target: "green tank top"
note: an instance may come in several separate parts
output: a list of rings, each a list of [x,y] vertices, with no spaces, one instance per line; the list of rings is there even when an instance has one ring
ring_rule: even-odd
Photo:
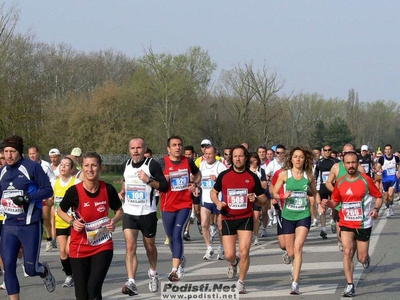
[[[341,177],[347,174],[347,172],[344,166],[343,161],[339,161],[339,168],[338,175],[336,179],[337,180]],[[337,205],[335,209],[339,212],[342,205],[341,203]]]
[[[307,196],[307,190],[309,182],[308,178],[305,172],[300,180],[296,180],[292,175],[291,170],[288,170],[288,177],[286,181],[285,188],[286,191],[291,191],[291,195],[286,199],[282,214],[282,217],[290,221],[295,221],[303,219],[308,217],[311,215],[310,212],[309,202]]]

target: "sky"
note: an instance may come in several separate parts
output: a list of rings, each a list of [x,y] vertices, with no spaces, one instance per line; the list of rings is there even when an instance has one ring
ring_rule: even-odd
[[[21,13],[17,26],[17,33],[33,33],[37,41],[49,43],[65,43],[71,45],[74,50],[86,52],[113,49],[133,58],[141,57],[150,46],[154,53],[167,53],[178,54],[186,52],[190,46],[198,46],[207,51],[218,67],[213,77],[217,83],[221,70],[232,70],[240,64],[251,63],[256,71],[266,67],[271,73],[275,72],[283,84],[282,94],[317,93],[323,95],[325,99],[332,98],[347,99],[350,88],[357,92],[361,102],[370,102],[380,100],[400,102],[400,1],[386,0],[375,1],[361,0],[338,0],[334,1],[314,0],[262,0],[258,1],[246,0],[170,0],[166,1],[136,0],[20,0],[16,1],[6,1],[6,5],[16,4]]]

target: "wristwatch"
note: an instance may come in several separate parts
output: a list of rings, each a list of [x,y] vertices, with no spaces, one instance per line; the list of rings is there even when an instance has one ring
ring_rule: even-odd
[[[148,181],[147,184],[149,184],[154,181],[154,178],[151,176],[150,176]]]

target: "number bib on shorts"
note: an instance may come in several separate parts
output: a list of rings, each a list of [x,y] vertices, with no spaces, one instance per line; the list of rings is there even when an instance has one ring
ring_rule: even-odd
[[[322,172],[322,181],[323,183],[327,182],[328,176],[329,178],[330,171],[326,171]]]
[[[229,208],[234,210],[245,209],[247,208],[248,200],[248,190],[246,189],[227,189],[227,203]]]
[[[180,191],[188,189],[189,179],[188,173],[189,175],[189,173],[187,169],[183,170],[181,170],[169,173],[170,177],[171,191]]]
[[[108,217],[104,217],[93,222],[85,223],[85,228],[87,236],[87,243],[93,246],[94,246],[102,244],[111,239],[112,235],[112,234],[106,227],[106,226],[109,222],[109,221]]]
[[[363,220],[363,216],[362,205],[360,201],[356,202],[348,202],[342,203],[342,209],[345,221],[361,221]]]
[[[306,192],[296,191],[292,191],[290,196],[287,200],[286,203],[286,207],[288,210],[295,211],[303,211],[306,209],[307,203],[307,194]]]
[[[131,205],[145,205],[147,197],[146,186],[142,184],[126,184],[126,201]]]

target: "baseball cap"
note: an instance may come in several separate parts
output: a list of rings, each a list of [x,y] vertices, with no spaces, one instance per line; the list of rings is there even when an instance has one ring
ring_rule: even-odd
[[[201,145],[212,145],[211,141],[207,139],[203,139],[205,140],[202,140]]]
[[[49,156],[54,155],[60,155],[61,154],[59,150],[55,148],[51,149],[49,152]]]
[[[363,150],[368,151],[368,146],[366,145],[362,145],[361,147],[361,151],[365,151]]]
[[[274,145],[271,147],[271,151],[272,149],[275,153],[277,148],[277,147],[278,146]]]
[[[71,152],[71,155],[76,156],[81,156],[82,154],[82,150],[80,148],[76,147],[77,148],[73,148]]]

